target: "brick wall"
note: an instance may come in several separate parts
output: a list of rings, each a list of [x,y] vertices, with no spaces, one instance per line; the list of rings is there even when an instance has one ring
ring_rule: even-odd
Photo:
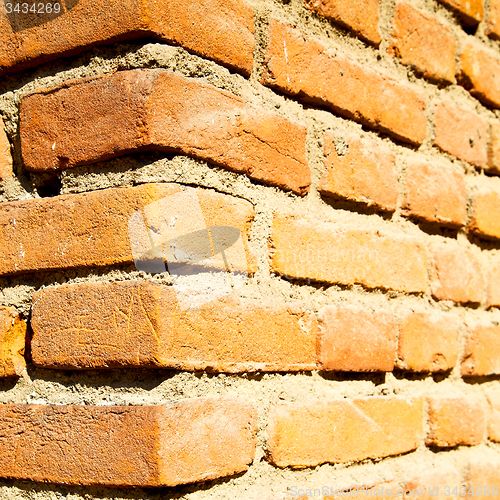
[[[362,497],[449,499],[499,495],[500,479],[500,0],[143,0],[66,0],[55,3],[0,3],[0,499],[56,499],[317,500]]]

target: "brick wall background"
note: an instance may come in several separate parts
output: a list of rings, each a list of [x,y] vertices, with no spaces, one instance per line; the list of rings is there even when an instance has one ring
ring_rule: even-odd
[[[336,489],[366,488],[363,497],[450,498],[499,495],[500,480],[500,1],[496,0],[187,0],[178,3],[167,0],[64,0],[58,13],[33,13],[4,0],[0,8],[0,497],[7,499],[333,499]],[[208,261],[199,262],[194,276],[174,277],[162,271],[161,251],[183,264],[186,234],[199,253],[208,240]],[[158,255],[140,239],[140,217],[145,217]],[[229,292],[213,278],[229,267],[235,272]],[[161,246],[174,227],[177,243]]]

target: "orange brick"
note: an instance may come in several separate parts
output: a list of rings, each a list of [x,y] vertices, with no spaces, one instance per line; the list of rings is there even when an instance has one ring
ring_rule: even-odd
[[[497,254],[490,257],[490,262],[488,266],[488,273],[487,306],[500,306],[500,260]]]
[[[435,133],[434,144],[446,152],[460,159],[479,167],[485,167],[487,163],[487,130],[485,122],[480,116],[473,112],[465,110],[448,101],[441,101],[435,108]]]
[[[433,259],[431,273],[431,290],[434,297],[439,300],[452,300],[456,302],[467,303],[467,302],[480,303],[484,300],[485,282],[481,264],[474,253],[470,250],[463,247],[455,241],[448,241],[448,242],[437,243],[433,244],[432,249]]]
[[[422,500],[431,500],[435,499],[444,500],[458,499],[459,495],[455,493],[460,490],[461,480],[460,476],[456,468],[452,465],[442,461],[434,466],[429,466],[419,470],[418,469],[406,479],[403,486],[404,498],[411,499],[417,497]]]
[[[362,460],[368,458],[379,458],[408,452],[418,447],[423,436],[423,406],[421,398],[410,402],[400,397],[370,397],[364,399],[325,401],[324,399],[305,403],[280,403],[273,408],[270,413],[268,452],[272,463],[280,467],[312,467],[325,463],[341,463]]]
[[[274,216],[271,245],[274,251],[272,257],[272,271],[285,277],[348,285],[359,283],[371,288],[391,289],[408,292],[419,292],[427,290],[427,256],[425,247],[416,239],[400,232],[385,232],[338,223],[329,223],[286,214]]]
[[[367,137],[357,135],[353,133],[327,132],[324,138],[324,149],[326,157],[326,169],[321,179],[319,189],[320,193],[325,196],[331,196],[376,206],[383,210],[394,211],[396,207],[398,194],[398,180],[395,168],[395,156],[385,144]]]
[[[497,388],[485,388],[484,391],[488,401],[490,410],[489,414],[488,429],[488,436],[490,440],[496,442],[500,442],[500,390]]]
[[[305,0],[305,7],[314,11],[321,16],[340,24],[352,30],[360,37],[378,46],[381,41],[381,37],[379,29],[380,7],[380,0],[359,0],[355,3],[348,0]]]
[[[440,2],[456,10],[462,18],[464,24],[471,25],[476,24],[482,20],[484,15],[483,0],[440,0]]]
[[[488,49],[473,37],[467,37],[462,45],[461,64],[461,69],[459,81],[473,95],[486,105],[496,108],[500,108],[500,60],[494,52]]]
[[[488,36],[495,39],[500,39],[500,0],[490,0],[490,9],[485,31]]]
[[[26,325],[25,321],[21,320],[13,307],[0,307],[0,378],[19,376],[26,367],[26,363],[24,357],[26,338]]]
[[[469,221],[468,229],[483,238],[492,239],[496,239],[500,238],[500,179],[490,178],[487,181],[482,183],[476,182],[472,191],[472,206]]]
[[[426,440],[427,446],[452,447],[459,445],[477,445],[483,440],[486,428],[484,411],[481,406],[481,402],[477,396],[469,395],[464,396],[450,397],[432,396],[427,399],[428,407],[428,413],[429,433]]]
[[[61,16],[43,14],[34,16],[7,14],[4,8],[0,13],[0,30],[2,37],[0,44],[0,72],[13,68],[18,69],[37,65],[65,54],[78,52],[95,45],[149,36],[183,47],[190,51],[234,68],[247,75],[251,72],[253,63],[254,37],[254,11],[244,0],[209,0],[202,3],[192,0],[181,2],[171,2],[163,0],[128,0],[112,4],[105,0],[73,0],[74,8],[64,8]]]
[[[399,339],[397,367],[402,369],[420,372],[434,372],[450,370],[454,367],[458,359],[459,345],[459,320],[452,315],[436,311],[428,312],[409,312],[402,314],[398,322],[399,330]]]
[[[7,136],[4,129],[4,125],[2,120],[0,117],[0,182],[10,177],[12,177],[13,173],[13,165],[10,146]]]
[[[494,122],[490,122],[490,139],[488,147],[488,163],[486,169],[490,172],[496,174],[500,174],[500,122],[496,121]]]
[[[167,406],[68,406],[0,404],[0,448],[2,457],[0,477],[4,478],[76,485],[101,485],[151,487],[172,486],[228,476],[245,471],[253,460],[255,445],[256,417],[253,404],[244,398],[232,397],[200,398],[186,400]]]
[[[421,144],[426,135],[427,123],[425,114],[426,100],[422,93],[412,86],[400,83],[379,72],[355,62],[346,57],[328,55],[324,46],[317,40],[308,38],[300,31],[275,20],[271,20],[268,46],[265,58],[265,67],[262,77],[262,83],[278,89],[290,95],[303,97],[316,103],[322,104],[342,115],[356,120],[370,127],[382,130],[402,140],[415,144]]]
[[[500,374],[500,326],[486,323],[485,324],[477,323],[479,324],[469,325],[468,332],[462,363],[461,370],[463,376],[480,376]]]
[[[394,367],[397,331],[394,313],[388,310],[372,312],[363,307],[355,306],[338,307],[328,306],[320,310],[319,315],[320,334],[318,342],[318,355],[320,369],[326,370],[363,372],[368,371],[392,371]]]
[[[393,30],[389,48],[389,53],[400,58],[403,64],[413,67],[417,72],[434,81],[443,81],[451,83],[455,83],[455,39],[450,30],[434,18],[415,9],[406,3],[399,3],[396,8]]]
[[[492,456],[478,457],[473,459],[469,462],[467,470],[464,477],[467,488],[467,494],[466,498],[471,499],[479,497],[493,496],[497,496],[500,489],[500,468],[497,455]]]
[[[253,179],[305,194],[310,184],[310,172],[305,155],[306,128],[267,110],[249,107],[239,98],[214,86],[161,69],[140,69],[121,72],[88,80],[78,80],[71,85],[26,97],[22,100],[20,132],[23,156],[27,169],[36,171],[59,170],[92,163],[138,150],[151,149],[178,152],[213,162],[234,171],[247,174]]]
[[[227,372],[313,370],[316,366],[316,326],[314,316],[307,313],[297,304],[269,304],[263,300],[242,299],[232,296],[216,297],[195,307],[184,308],[179,300],[182,290],[145,281],[123,281],[114,283],[88,283],[45,288],[34,295],[32,314],[32,357],[35,364],[43,367],[72,369],[105,368],[125,366],[156,367],[189,370],[210,370]]]
[[[166,197],[181,192],[179,186],[172,184],[146,184],[135,187],[107,189],[83,194],[65,195],[47,198],[0,203],[0,240],[3,246],[0,264],[0,275],[8,275],[45,270],[129,264],[134,264],[129,229],[129,223],[133,214]],[[247,233],[254,214],[252,207],[248,202],[215,192],[198,189],[194,192],[207,226],[232,226],[240,232],[242,241],[246,245]],[[194,220],[190,226],[185,222],[178,224],[177,231],[186,234],[199,228]],[[252,256],[246,252],[247,265],[243,262],[235,262],[241,272],[252,270]],[[156,257],[150,253],[142,257],[147,262]],[[164,233],[160,227],[160,236]]]
[[[453,226],[464,226],[467,218],[467,201],[464,174],[451,166],[443,163],[435,164],[422,159],[415,159],[407,160],[405,176],[406,186],[402,209],[405,214],[419,218],[429,222]]]

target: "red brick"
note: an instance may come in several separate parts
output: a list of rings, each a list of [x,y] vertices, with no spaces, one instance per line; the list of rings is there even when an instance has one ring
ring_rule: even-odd
[[[427,290],[427,253],[420,241],[403,233],[363,228],[343,223],[331,223],[284,214],[275,216],[272,233],[272,271],[285,277],[349,285],[357,283],[373,288],[391,289],[408,292],[421,292]]]
[[[78,80],[70,85],[25,97],[22,102],[20,131],[23,157],[27,169],[36,171],[59,170],[92,163],[138,150],[152,149],[186,154],[212,162],[255,179],[303,194],[307,192],[310,182],[310,171],[305,156],[306,128],[272,112],[248,106],[238,97],[198,80],[186,78],[166,70],[156,69],[141,69],[121,72],[88,80]]]
[[[479,497],[493,496],[497,496],[500,491],[500,467],[497,455],[489,456],[480,457],[471,459],[468,465],[465,475],[465,480],[467,488],[467,494],[466,498],[471,499]],[[495,492],[494,488],[496,488],[496,494]]]
[[[400,83],[381,73],[357,63],[346,57],[328,55],[324,46],[320,41],[308,38],[300,31],[275,20],[271,20],[268,46],[265,58],[265,68],[261,79],[262,83],[278,89],[290,95],[303,97],[307,100],[324,105],[342,115],[356,120],[370,127],[382,130],[402,140],[415,144],[421,144],[426,135],[427,123],[425,114],[426,100],[422,93],[412,86]]]
[[[421,470],[417,470],[404,482],[403,489],[405,493],[404,498],[413,499],[417,497],[422,500],[431,500],[435,499],[444,500],[458,499],[459,495],[455,493],[460,490],[461,482],[460,476],[456,468],[452,465],[442,461],[434,466],[428,466]]]
[[[463,376],[480,376],[500,374],[500,326],[492,323],[478,323],[469,326],[462,363],[461,370]]]
[[[460,159],[479,167],[485,167],[487,163],[487,131],[486,124],[482,118],[475,113],[459,107],[448,101],[442,101],[435,106],[435,133],[434,144],[446,152]]]
[[[469,221],[468,229],[483,238],[490,239],[496,239],[500,238],[500,179],[492,178],[488,178],[487,181],[482,183],[476,182],[471,192],[472,204]]]
[[[4,125],[2,120],[0,117],[0,182],[10,177],[12,177],[13,173],[13,165],[10,146],[7,136],[4,129]]]
[[[363,371],[392,371],[394,367],[397,331],[394,313],[390,310],[373,312],[359,306],[349,306],[343,307],[327,306],[320,310],[319,317],[320,333],[318,343],[318,355],[320,369],[325,370],[365,372]]]
[[[490,410],[489,412],[488,431],[488,436],[490,440],[496,442],[500,442],[500,389],[491,387],[489,388],[485,388],[484,391],[488,401]]]
[[[439,300],[450,300],[462,303],[480,303],[483,301],[485,292],[485,280],[483,274],[481,263],[472,251],[463,247],[455,241],[449,241],[446,243],[437,243],[432,246],[433,259],[431,273],[431,290],[434,297]]]
[[[488,266],[488,274],[487,279],[488,283],[487,296],[487,306],[500,306],[500,260],[497,254],[490,257],[490,262]]]
[[[181,46],[192,52],[232,67],[247,75],[251,72],[253,63],[254,37],[254,11],[244,0],[211,0],[200,3],[194,0],[182,2],[171,2],[163,0],[126,0],[119,3],[111,3],[104,0],[78,0],[74,8],[59,17],[44,15],[30,16],[14,15],[9,19],[4,8],[0,14],[0,30],[2,37],[0,44],[0,71],[34,66],[60,56],[81,51],[95,45],[149,36]]]
[[[462,18],[464,24],[471,25],[476,24],[482,20],[484,15],[483,0],[440,0],[440,2],[456,10]]]
[[[305,7],[314,11],[321,16],[340,24],[352,30],[360,37],[378,46],[382,40],[379,29],[380,7],[380,0],[359,0],[355,3],[348,0],[305,0]]]
[[[428,414],[429,432],[426,441],[427,446],[452,447],[460,445],[477,445],[483,440],[486,428],[484,411],[481,406],[481,402],[477,396],[469,395],[450,397],[434,396],[427,398],[428,408]]]
[[[410,402],[400,397],[372,397],[360,399],[328,401],[320,400],[303,403],[294,403],[282,402],[275,406],[270,413],[268,452],[272,463],[280,467],[312,467],[325,463],[340,463],[358,461],[368,458],[379,458],[408,452],[418,447],[423,436],[423,406],[421,398]]]
[[[403,64],[410,66],[425,77],[435,81],[455,82],[455,39],[449,28],[438,22],[435,18],[423,13],[406,3],[399,3],[396,8],[394,20],[394,27],[390,41],[389,53],[400,58]]]
[[[3,246],[3,254],[0,263],[0,275],[8,275],[45,270],[129,264],[134,263],[130,240],[129,223],[134,213],[161,199],[180,192],[179,186],[172,184],[146,184],[135,187],[107,189],[83,194],[65,195],[48,198],[17,201],[0,204],[0,240]],[[195,193],[207,226],[231,226],[239,230],[245,245],[254,210],[248,202],[215,192],[198,189]],[[252,256],[246,252],[248,265],[243,262],[233,263],[243,272],[252,270]],[[177,227],[176,231],[186,234],[197,228],[197,221],[193,221],[193,226]]]
[[[488,171],[495,174],[500,174],[500,122],[496,121],[490,123],[490,141],[488,147],[488,163],[486,169]]]
[[[500,0],[490,0],[490,6],[489,15],[486,26],[486,34],[492,38],[496,39],[500,39]]]
[[[402,209],[405,214],[419,218],[432,223],[454,226],[464,226],[467,218],[467,201],[464,174],[448,164],[442,163],[435,164],[423,159],[408,159],[406,163],[405,180],[406,186]]]
[[[458,359],[459,345],[459,320],[452,315],[436,311],[415,312],[409,311],[402,314],[398,322],[399,332],[399,339],[397,367],[402,369],[420,372],[436,372],[450,370],[454,367]]]
[[[459,82],[484,104],[496,108],[500,108],[500,61],[495,52],[488,49],[473,37],[467,37],[462,44],[461,67]]]
[[[178,299],[182,292],[171,287],[144,281],[123,281],[114,283],[88,283],[45,288],[33,296],[32,323],[33,332],[32,357],[36,365],[52,368],[82,369],[127,366],[158,367],[188,370],[209,370],[230,372],[311,370],[316,368],[316,323],[313,315],[305,312],[297,303],[287,304],[268,303],[262,300],[242,299],[233,296],[217,297],[196,307],[182,308]]]
[[[0,446],[1,454],[0,477],[5,478],[77,485],[102,485],[152,487],[170,486],[208,480],[231,475],[245,471],[253,459],[255,446],[256,416],[252,403],[242,397],[187,399],[168,406],[78,406],[24,405],[8,404],[0,405]]]
[[[324,137],[324,150],[326,157],[326,169],[321,179],[319,189],[320,193],[325,196],[331,196],[355,202],[365,203],[370,206],[374,205],[383,210],[394,211],[396,207],[398,194],[398,180],[395,168],[395,156],[389,148],[382,142],[352,133],[327,132]]]
[[[26,363],[24,357],[26,338],[26,323],[19,316],[13,307],[0,307],[0,378],[5,378],[19,376],[26,367]]]

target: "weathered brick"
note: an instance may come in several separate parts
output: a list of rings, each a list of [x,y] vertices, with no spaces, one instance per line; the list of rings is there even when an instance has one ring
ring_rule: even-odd
[[[209,370],[229,372],[310,370],[316,368],[316,324],[314,315],[306,313],[298,304],[269,304],[261,300],[243,299],[232,296],[216,297],[195,307],[183,308],[179,299],[183,292],[172,287],[145,281],[125,281],[113,283],[87,283],[46,288],[36,293],[33,298],[32,320],[33,336],[31,349],[33,361],[36,365],[53,368],[86,369],[124,366],[157,367],[188,370]]]
[[[464,226],[467,218],[467,201],[464,174],[448,164],[442,163],[435,164],[423,159],[412,158],[407,160],[405,175],[405,192],[402,209],[403,213],[434,223],[453,226]]]
[[[22,102],[20,131],[23,157],[27,169],[36,171],[59,170],[92,163],[138,150],[152,149],[182,153],[213,162],[231,170],[246,174],[253,179],[305,194],[310,184],[310,172],[305,155],[306,128],[275,113],[246,105],[243,100],[214,86],[161,69],[141,69],[121,72],[88,80],[78,80],[70,85],[25,97]]]
[[[390,41],[389,53],[400,58],[402,63],[412,67],[427,78],[436,81],[455,82],[455,38],[449,29],[432,17],[414,8],[408,4],[402,2],[397,5],[394,20],[394,27]]]
[[[472,25],[476,24],[482,20],[484,15],[483,0],[440,0],[440,2],[456,10],[459,14],[466,25]]]
[[[399,332],[399,342],[397,354],[398,358],[396,364],[398,368],[420,372],[434,372],[450,370],[454,367],[458,359],[459,345],[459,320],[452,315],[435,311],[415,312],[409,311],[401,314],[398,322]]]
[[[500,259],[498,254],[490,256],[490,262],[488,266],[487,284],[487,306],[500,306]]]
[[[467,489],[467,496],[464,498],[472,499],[481,496],[497,496],[500,489],[500,468],[498,460],[498,455],[494,455],[478,457],[471,459],[464,475],[465,482]],[[497,488],[495,492],[494,487]]]
[[[318,341],[318,356],[320,369],[325,370],[365,372],[366,371],[392,371],[394,367],[397,331],[394,313],[390,310],[373,312],[359,306],[347,306],[343,307],[327,306],[320,310],[318,319],[320,328],[320,333]]]
[[[490,9],[485,31],[488,36],[495,39],[500,39],[500,0],[490,0]]]
[[[452,447],[459,445],[474,445],[478,444],[483,440],[486,428],[485,417],[479,398],[475,395],[451,396],[450,397],[440,396],[427,397],[429,433],[426,440],[427,446]]]
[[[492,178],[488,178],[486,182],[475,182],[471,191],[472,204],[468,227],[469,230],[483,238],[490,239],[496,239],[500,238],[500,179]]]
[[[0,307],[0,378],[19,376],[26,367],[26,363],[24,357],[26,338],[26,323],[19,316],[13,307]]]
[[[452,464],[442,461],[438,463],[421,468],[417,467],[412,474],[408,474],[407,478],[403,485],[404,497],[409,499],[417,497],[423,500],[430,500],[434,499],[445,500],[454,500],[459,497],[458,493],[461,483],[461,479],[457,470]]]
[[[272,462],[279,467],[312,467],[325,463],[339,463],[362,460],[368,458],[379,458],[408,452],[418,447],[423,436],[423,403],[420,398],[410,402],[400,397],[369,397],[364,399],[325,401],[324,399],[305,403],[279,403],[270,412],[268,452]]]
[[[0,204],[0,238],[3,254],[0,263],[0,275],[9,275],[44,270],[129,264],[134,264],[129,229],[129,222],[135,213],[168,196],[181,193],[180,186],[173,184],[146,184],[135,187],[107,189],[83,194],[65,195],[48,198],[17,201]],[[231,226],[239,231],[245,245],[254,210],[248,202],[211,191],[198,189],[193,192],[205,220],[203,226]],[[174,228],[179,234],[187,234],[198,228],[198,222],[187,217]],[[148,210],[148,223],[160,224],[159,232],[152,234],[156,237],[164,236],[162,221],[154,221],[156,216],[161,217],[161,209],[153,205]],[[243,272],[253,269],[252,256],[246,251],[247,266],[244,262],[234,261],[237,268]],[[147,260],[148,253],[142,258]]]
[[[476,303],[480,303],[484,300],[485,286],[485,281],[481,264],[475,254],[469,249],[462,246],[455,241],[449,241],[433,244],[432,247],[431,290],[434,297],[439,300],[451,300],[456,302],[465,303],[469,302]]]
[[[276,20],[271,20],[268,45],[265,58],[265,68],[261,79],[262,83],[278,89],[288,94],[301,97],[326,106],[338,113],[358,121],[370,127],[380,129],[402,140],[415,144],[421,144],[426,135],[427,123],[425,114],[426,100],[422,93],[412,86],[400,83],[381,73],[341,56],[330,56],[320,41],[307,38],[304,33]]]
[[[381,37],[379,28],[380,8],[380,0],[359,0],[355,3],[348,0],[305,0],[305,7],[326,18],[342,25],[352,30],[360,37],[378,46],[381,41]]]
[[[0,13],[0,31],[2,35],[0,42],[0,71],[34,66],[62,55],[78,52],[95,45],[147,36],[182,46],[188,50],[236,69],[247,75],[251,72],[253,62],[254,38],[254,11],[244,0],[209,0],[201,3],[197,1],[172,2],[164,0],[128,0],[112,4],[104,0],[71,0],[67,8],[63,8],[62,15],[8,15],[4,8]]]
[[[489,404],[490,412],[489,410],[488,431],[488,436],[491,441],[500,442],[500,390],[497,388],[490,387],[484,389],[485,394]]]
[[[500,122],[496,121],[490,123],[490,140],[488,146],[488,163],[486,169],[488,171],[495,174],[500,174]]]
[[[319,189],[320,193],[325,196],[331,196],[355,202],[359,202],[374,205],[384,210],[392,211],[396,209],[398,193],[398,180],[395,168],[395,156],[389,148],[382,142],[366,137],[347,132],[327,132],[324,137],[324,150],[326,157],[326,169],[321,179]]]
[[[274,216],[272,235],[272,271],[285,277],[348,285],[359,283],[371,288],[391,289],[408,292],[421,292],[427,290],[427,254],[425,248],[418,239],[399,232],[374,230],[340,223],[329,223],[287,214]]]
[[[442,101],[435,106],[435,133],[434,144],[446,152],[460,159],[479,167],[485,167],[487,163],[487,129],[486,124],[482,118],[477,114],[459,107],[448,101]]]
[[[232,397],[200,398],[181,401],[170,406],[68,406],[0,404],[0,448],[1,452],[0,477],[6,478],[78,485],[100,485],[149,487],[172,486],[227,476],[245,471],[253,459],[255,446],[256,418],[253,404],[244,398]]]
[[[0,117],[0,182],[10,177],[12,177],[13,173],[13,165],[10,146],[7,136],[4,129],[4,123]]]
[[[473,95],[486,105],[496,108],[500,108],[500,61],[495,52],[488,49],[473,37],[467,37],[462,43],[461,66],[459,81]]]
[[[469,325],[465,348],[461,368],[462,376],[480,376],[500,374],[500,326],[492,323],[478,323]]]

